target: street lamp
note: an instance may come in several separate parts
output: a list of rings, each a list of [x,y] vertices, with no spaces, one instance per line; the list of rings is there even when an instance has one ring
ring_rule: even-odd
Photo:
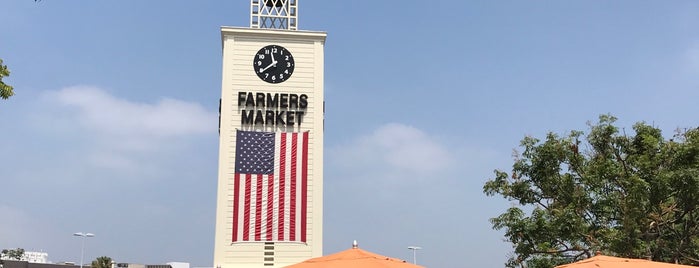
[[[80,268],[83,268],[84,252],[85,242],[85,238],[90,237],[94,237],[94,234],[90,233],[86,233],[78,232],[76,233],[74,233],[73,236],[77,236],[82,237],[81,257],[80,262]]]
[[[413,251],[413,263],[416,264],[417,264],[416,261],[416,251],[422,249],[421,247],[417,246],[409,246],[408,249]]]

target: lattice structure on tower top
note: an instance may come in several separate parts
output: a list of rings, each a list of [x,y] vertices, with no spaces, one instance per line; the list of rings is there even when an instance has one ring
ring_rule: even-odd
[[[251,0],[251,18],[250,27],[253,28],[277,29],[292,30],[297,30],[298,20],[298,11],[297,0]]]

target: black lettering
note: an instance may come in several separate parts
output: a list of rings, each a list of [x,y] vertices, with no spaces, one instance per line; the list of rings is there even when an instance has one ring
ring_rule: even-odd
[[[262,113],[262,110],[257,110],[255,118],[255,125],[260,124],[264,125],[264,117]]]
[[[276,122],[274,122],[278,125],[280,124],[285,125],[284,118],[285,111],[277,111],[276,114]]]
[[[289,108],[291,109],[298,108],[298,95],[294,94],[290,94],[289,101]]]
[[[272,125],[273,123],[274,125],[275,115],[274,111],[270,110],[267,110],[265,116],[265,121],[267,125]]]
[[[280,94],[275,94],[273,95],[269,93],[267,93],[267,107],[278,107],[279,104],[279,100],[278,95]]]
[[[247,93],[245,92],[238,92],[238,105],[239,107],[245,103]]]
[[[248,92],[246,100],[246,107],[249,107],[254,108],[255,104],[254,101],[254,97],[252,92]]]
[[[305,114],[305,112],[303,111],[296,111],[297,124],[300,126],[302,122],[302,119]]]
[[[263,93],[257,93],[256,96],[256,107],[259,106],[265,107],[265,94]]]
[[[280,107],[283,108],[288,108],[288,94],[281,94],[280,99]]]
[[[305,94],[301,94],[300,97],[299,102],[299,106],[302,110],[303,109],[307,108],[308,104],[307,98],[309,97]]]
[[[295,113],[293,112],[287,112],[286,115],[286,125],[294,126],[294,117]]]
[[[241,117],[241,124],[252,124],[253,122],[253,120],[254,110],[250,110],[249,113],[246,114],[246,110],[242,110]]]

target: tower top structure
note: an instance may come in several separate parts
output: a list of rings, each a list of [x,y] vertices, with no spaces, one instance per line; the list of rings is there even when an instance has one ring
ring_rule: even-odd
[[[253,28],[274,29],[293,30],[297,30],[298,20],[298,0],[251,0],[251,8],[250,27]]]

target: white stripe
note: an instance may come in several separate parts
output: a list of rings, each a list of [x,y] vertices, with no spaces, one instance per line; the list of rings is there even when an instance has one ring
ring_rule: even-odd
[[[273,217],[272,223],[273,225],[272,231],[273,229],[273,237],[272,237],[274,241],[282,241],[278,234],[278,230],[279,230],[278,226],[279,222],[278,218],[279,216],[279,186],[280,188],[279,173],[280,166],[279,164],[280,148],[279,144],[281,140],[281,136],[279,132],[275,136],[275,149],[274,153],[275,157],[274,164],[274,202],[272,218]]]
[[[267,188],[268,179],[268,175],[264,174],[266,175],[262,175],[262,185],[258,186],[263,188],[262,189],[262,198],[261,207],[262,205],[261,212],[260,237],[262,241],[266,240],[267,214],[267,202],[268,198],[267,195],[268,191]]]
[[[249,240],[251,241],[255,241],[255,231],[256,219],[256,215],[257,205],[256,207],[257,199],[257,175],[252,175],[251,178],[250,204],[250,224],[248,227],[250,231],[249,232]]]

